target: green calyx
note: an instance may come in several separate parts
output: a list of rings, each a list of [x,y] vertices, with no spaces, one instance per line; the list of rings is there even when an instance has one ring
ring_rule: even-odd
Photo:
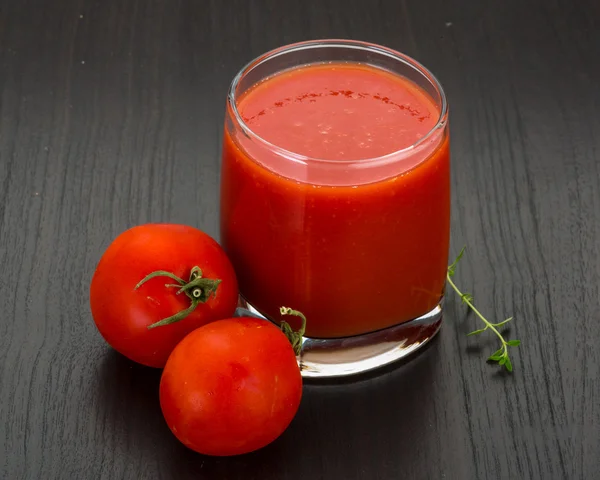
[[[281,315],[291,315],[299,317],[303,320],[300,328],[298,331],[294,331],[288,323],[284,321],[281,322],[280,327],[282,331],[286,336],[289,340],[296,355],[297,356],[301,354],[302,346],[302,339],[304,335],[306,327],[306,317],[300,312],[287,307],[281,307],[280,310]]]
[[[199,304],[207,302],[211,295],[216,294],[217,287],[221,283],[221,279],[211,279],[202,277],[202,270],[196,266],[191,269],[189,280],[187,282],[170,272],[160,270],[150,273],[135,286],[135,290],[139,289],[146,282],[153,278],[162,276],[170,278],[178,283],[175,284],[165,284],[165,288],[177,288],[176,294],[186,293],[191,302],[190,307],[146,327],[151,329],[177,322],[184,319],[196,309]]]

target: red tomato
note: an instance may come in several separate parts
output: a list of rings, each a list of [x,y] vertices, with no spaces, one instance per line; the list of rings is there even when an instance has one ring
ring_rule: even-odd
[[[163,367],[170,353],[180,340],[193,330],[209,322],[233,316],[238,300],[238,289],[234,270],[225,253],[211,237],[199,230],[188,226],[167,224],[149,224],[131,228],[117,237],[102,256],[91,282],[90,301],[93,318],[102,336],[112,347],[135,362],[154,367]],[[194,300],[184,292],[177,295],[178,288],[167,284],[178,284],[173,279],[163,276],[152,278],[136,289],[136,285],[149,274],[156,271],[167,271],[188,283],[193,267],[200,267],[202,279],[221,280],[213,293],[207,288],[198,291],[204,294],[211,293],[204,304],[199,301],[194,311],[180,321],[150,329],[149,326],[189,308]]]
[[[169,358],[162,375],[160,386],[160,403],[167,424],[178,439],[189,448],[203,454],[219,456],[242,454],[261,448],[278,438],[291,422],[299,406],[302,390],[302,382],[294,351],[289,341],[279,328],[265,320],[253,318],[237,318],[218,321],[197,329],[180,342]]]

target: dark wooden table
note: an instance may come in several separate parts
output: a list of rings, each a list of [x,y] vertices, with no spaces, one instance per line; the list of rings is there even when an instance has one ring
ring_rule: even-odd
[[[0,479],[366,479],[594,479],[600,475],[600,87],[600,3],[595,0],[419,0],[261,1],[139,0],[3,0],[0,9]],[[453,162],[452,255],[465,243],[470,249],[456,279],[473,293],[481,309],[499,319],[514,314],[511,336],[524,342],[512,355],[515,372],[509,376],[483,360],[497,345],[492,337],[466,338],[465,333],[479,325],[452,296],[448,302],[443,331],[425,352],[398,368],[352,383],[306,384],[300,412],[282,438],[261,451],[236,458],[208,458],[193,453],[178,443],[162,419],[157,394],[160,371],[139,367],[110,350],[96,331],[88,307],[88,285],[101,253],[118,233],[140,222],[165,221],[195,225],[217,237],[220,144],[226,88],[236,71],[254,56],[285,43],[321,37],[348,37],[381,43],[410,54],[435,71],[450,100]]]

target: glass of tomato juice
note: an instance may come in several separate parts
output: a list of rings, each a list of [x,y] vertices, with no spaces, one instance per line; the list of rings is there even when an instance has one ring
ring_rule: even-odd
[[[281,305],[303,312],[308,319],[299,362],[303,376],[325,377],[349,375],[374,369],[406,356],[428,342],[440,330],[449,244],[450,218],[450,164],[447,102],[441,85],[427,69],[407,56],[382,46],[350,40],[318,40],[281,47],[250,62],[235,77],[228,93],[222,155],[221,190],[221,241],[237,272],[243,307],[279,323]]]

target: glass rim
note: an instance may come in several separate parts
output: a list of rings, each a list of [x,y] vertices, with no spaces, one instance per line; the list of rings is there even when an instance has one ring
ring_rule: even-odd
[[[282,46],[264,53],[247,63],[235,76],[229,88],[227,96],[227,103],[233,113],[234,119],[247,137],[260,143],[270,150],[292,161],[304,164],[311,163],[335,164],[339,165],[385,163],[394,159],[399,155],[415,150],[429,140],[435,132],[445,127],[447,122],[448,108],[446,96],[441,84],[433,74],[422,64],[408,55],[384,46],[373,43],[363,41],[343,39],[322,39],[298,42]],[[436,123],[426,134],[411,145],[380,156],[349,160],[343,160],[325,159],[307,156],[288,150],[268,141],[252,130],[242,117],[238,109],[237,103],[238,97],[236,92],[241,80],[255,68],[272,58],[292,52],[325,47],[344,48],[368,51],[387,56],[412,68],[429,81],[439,96],[440,100],[440,113]]]

